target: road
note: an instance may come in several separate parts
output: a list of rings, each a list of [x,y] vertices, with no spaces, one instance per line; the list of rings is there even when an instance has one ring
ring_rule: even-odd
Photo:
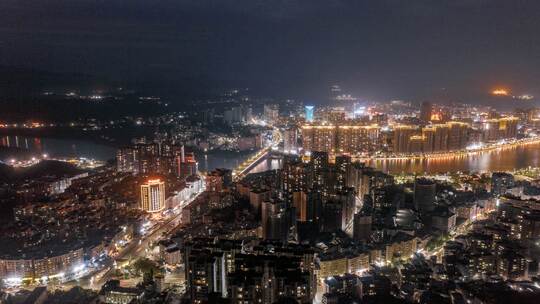
[[[136,237],[114,258],[114,262],[110,262],[106,267],[89,275],[86,276],[85,280],[80,280],[78,285],[84,287],[95,289],[99,289],[106,282],[112,278],[115,269],[115,265],[126,259],[133,260],[142,257],[148,257],[148,250],[153,242],[159,241],[163,236],[168,234],[180,224],[181,222],[182,209],[193,201],[206,190],[204,188],[195,195],[192,198],[181,203],[181,205],[175,208],[175,213],[169,218],[153,227],[153,229],[145,235],[141,237]],[[88,286],[84,286],[84,281],[87,281]]]
[[[264,148],[251,157],[246,160],[237,167],[233,172],[233,173],[235,180],[239,180],[256,164],[266,157],[270,151],[269,147],[265,148]]]
[[[268,155],[272,150],[277,148],[282,139],[281,133],[280,133],[279,129],[275,128],[273,134],[272,139],[272,143],[268,146],[260,150],[254,155],[250,157],[243,162],[236,168],[233,171],[233,175],[235,180],[239,180],[245,176],[253,167],[255,165],[268,156]]]

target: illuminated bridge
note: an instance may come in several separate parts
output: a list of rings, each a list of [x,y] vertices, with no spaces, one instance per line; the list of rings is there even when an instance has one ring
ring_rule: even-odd
[[[269,155],[271,151],[271,147],[268,147],[261,150],[254,155],[250,157],[242,163],[235,169],[233,171],[233,176],[235,180],[238,180],[242,178],[249,173],[250,170],[252,169],[263,160],[265,160]]]

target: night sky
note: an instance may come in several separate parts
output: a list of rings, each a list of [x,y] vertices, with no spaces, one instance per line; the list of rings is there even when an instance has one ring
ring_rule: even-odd
[[[355,0],[236,0],[232,1],[186,0],[165,1],[153,0],[99,1],[73,0],[41,1],[1,0],[0,5],[0,64],[56,72],[83,73],[116,80],[143,83],[165,88],[189,85],[194,90],[205,90],[209,88],[248,86],[269,94],[315,99],[324,97],[329,86],[334,83],[365,99],[381,100],[394,98],[433,99],[446,97],[473,102],[495,87],[504,86],[519,94],[540,95],[540,0],[454,0],[450,1],[380,0],[367,1]]]

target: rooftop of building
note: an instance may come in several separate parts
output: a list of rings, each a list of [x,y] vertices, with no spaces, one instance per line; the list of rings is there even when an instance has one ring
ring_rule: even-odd
[[[120,281],[118,280],[110,280],[105,283],[102,287],[100,291],[100,294],[104,294],[113,292],[118,293],[137,295],[139,295],[144,291],[139,288],[133,287],[124,287],[120,285]]]

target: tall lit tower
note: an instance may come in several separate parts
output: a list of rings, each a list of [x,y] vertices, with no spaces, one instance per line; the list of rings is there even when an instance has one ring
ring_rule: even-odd
[[[151,180],[148,180],[147,183],[141,185],[141,209],[148,212],[159,212],[165,208],[165,183],[159,179],[155,179]]]
[[[306,122],[313,122],[314,120],[314,106],[305,106],[305,116]]]
[[[431,120],[431,116],[433,112],[433,104],[429,102],[425,101],[423,102],[422,103],[420,109],[420,117],[418,118],[424,122],[428,122]]]

